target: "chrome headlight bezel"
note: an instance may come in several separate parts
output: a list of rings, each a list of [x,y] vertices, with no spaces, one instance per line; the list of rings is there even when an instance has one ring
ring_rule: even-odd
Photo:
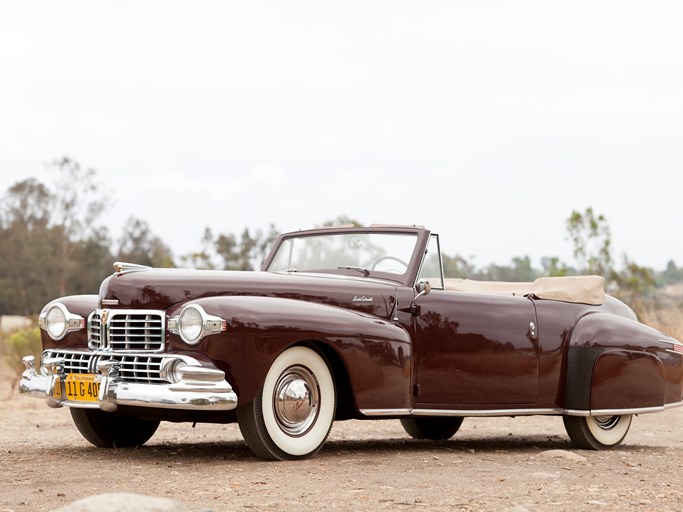
[[[206,336],[222,332],[227,329],[227,321],[219,317],[208,314],[201,305],[195,304],[185,305],[178,314],[168,319],[168,329],[171,333],[179,335],[183,342],[189,345],[196,345]]]
[[[60,341],[68,334],[85,328],[85,320],[82,316],[70,312],[66,306],[59,302],[51,303],[44,307],[39,316],[39,325],[48,335],[53,341]]]

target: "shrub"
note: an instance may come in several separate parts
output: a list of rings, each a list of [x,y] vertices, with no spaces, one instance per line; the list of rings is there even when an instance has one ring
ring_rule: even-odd
[[[4,341],[4,358],[10,368],[15,371],[17,377],[24,370],[24,366],[21,360],[25,355],[33,355],[36,359],[36,364],[39,364],[42,349],[40,331],[39,327],[27,327],[13,332],[5,336]]]

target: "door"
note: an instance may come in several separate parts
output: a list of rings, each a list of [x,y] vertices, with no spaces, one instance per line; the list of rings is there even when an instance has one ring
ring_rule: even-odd
[[[416,383],[416,402],[449,406],[482,404],[503,406],[533,404],[538,400],[538,346],[535,329],[530,329],[531,324],[537,325],[533,302],[528,298],[503,295],[488,295],[437,290],[433,290],[430,294],[419,299],[420,312],[415,321]]]

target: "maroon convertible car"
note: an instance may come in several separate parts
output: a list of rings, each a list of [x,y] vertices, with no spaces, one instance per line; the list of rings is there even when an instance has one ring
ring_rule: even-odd
[[[683,344],[638,322],[629,307],[605,294],[601,276],[541,278],[532,283],[495,283],[443,278],[438,236],[423,227],[375,225],[367,228],[343,227],[286,233],[277,239],[260,272],[157,269],[116,262],[114,274],[103,281],[98,295],[67,296],[48,303],[39,317],[44,351],[38,369],[32,357],[26,357],[20,391],[45,398],[50,407],[68,406],[77,428],[88,441],[99,447],[141,446],[153,435],[160,421],[237,423],[250,449],[260,458],[293,460],[311,457],[322,448],[334,420],[397,418],[412,438],[447,439],[455,434],[466,416],[562,415],[569,438],[580,448],[599,449],[617,446],[627,433],[633,415],[660,411],[682,404]]]

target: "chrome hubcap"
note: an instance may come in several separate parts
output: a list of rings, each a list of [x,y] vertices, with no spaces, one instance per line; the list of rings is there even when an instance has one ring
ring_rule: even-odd
[[[617,424],[619,422],[620,416],[595,416],[593,418],[598,427],[604,430],[610,430],[614,428]]]
[[[287,435],[298,436],[305,434],[316,421],[319,410],[319,390],[317,381],[312,373],[303,366],[294,366],[287,369],[279,378],[274,389],[273,398],[273,408],[278,425]]]

